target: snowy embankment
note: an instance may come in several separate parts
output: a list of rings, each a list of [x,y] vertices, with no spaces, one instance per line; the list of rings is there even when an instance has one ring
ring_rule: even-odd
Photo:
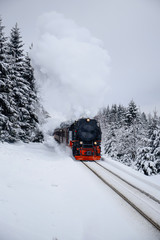
[[[138,172],[137,170],[133,170],[130,166],[126,166],[126,165],[119,163],[121,162],[116,161],[109,157],[103,157],[103,162],[100,163],[110,170],[117,174],[118,176],[122,176],[124,180],[125,180],[132,184],[138,188],[147,192],[152,195],[156,198],[160,200],[160,174],[157,175],[147,176],[142,173]]]
[[[99,180],[86,168],[81,163],[73,160],[68,153],[56,146],[41,144],[0,144],[0,239],[3,240],[61,240],[102,240],[106,239],[119,240],[159,240],[159,233],[120,198],[112,190],[108,188]],[[153,177],[147,178],[152,181]]]

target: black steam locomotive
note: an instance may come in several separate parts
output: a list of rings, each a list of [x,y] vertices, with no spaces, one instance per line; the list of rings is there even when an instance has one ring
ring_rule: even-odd
[[[71,124],[63,124],[62,123],[61,128],[55,129],[54,134],[53,134],[56,141],[60,142],[58,143],[63,143],[71,147],[73,155],[74,156],[76,160],[100,160],[101,156],[101,131],[99,123],[94,119],[86,118],[82,118],[77,121]]]

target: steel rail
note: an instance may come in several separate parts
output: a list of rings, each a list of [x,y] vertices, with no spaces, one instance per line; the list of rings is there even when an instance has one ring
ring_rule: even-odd
[[[151,198],[151,199],[159,204],[160,204],[160,200],[156,198],[150,194],[139,188],[131,183],[130,183],[126,180],[122,178],[122,177],[115,173],[111,170],[105,167],[99,163],[98,162],[94,162],[112,174],[124,182],[137,190],[148,197]]]
[[[160,190],[160,186],[159,186],[152,182],[150,182],[146,179],[142,179],[141,177],[134,174],[130,172],[129,172],[126,170],[118,166],[118,169],[123,172],[128,174],[130,176],[140,180],[141,181],[143,181],[143,183],[149,185],[154,188],[158,190],[159,192]],[[111,161],[108,162],[107,160],[107,164],[109,164],[115,168],[117,167],[114,163],[114,161],[111,162]],[[103,159],[103,158],[104,157],[101,157],[102,161],[99,162],[105,161]]]
[[[80,161],[89,169],[102,181],[114,191],[122,198],[131,206],[142,216],[149,222],[158,230],[160,231],[160,225],[157,223],[143,211],[132,202],[123,194],[111,184],[108,182],[94,170],[90,167],[83,161]],[[96,162],[94,161],[93,161],[94,163]],[[106,171],[108,170],[106,169],[105,169]],[[102,167],[100,164],[99,165]]]

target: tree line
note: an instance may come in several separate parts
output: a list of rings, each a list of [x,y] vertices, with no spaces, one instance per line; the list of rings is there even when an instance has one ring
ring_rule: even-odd
[[[24,53],[24,46],[21,35],[20,30],[17,24],[11,29],[10,36],[6,38],[4,31],[5,28],[2,23],[2,18],[0,18],[0,141],[13,142],[20,140],[26,142],[31,142],[42,141],[43,137],[42,133],[39,129],[38,113],[41,109],[39,101],[37,97],[37,93],[35,85],[35,81],[33,68],[31,65],[31,60],[28,53]]]
[[[158,117],[156,111],[153,116],[149,114],[147,115],[139,110],[134,101],[132,100],[129,104],[127,108],[122,105],[117,105],[115,104],[110,107],[108,106],[100,110],[96,117],[99,121],[101,125],[102,131],[104,149],[104,153],[110,156],[116,160],[121,162],[129,166],[131,166],[147,175],[156,174],[160,172],[160,117]]]

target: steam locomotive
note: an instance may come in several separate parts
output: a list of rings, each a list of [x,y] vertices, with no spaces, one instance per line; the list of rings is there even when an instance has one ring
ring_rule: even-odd
[[[60,128],[56,129],[55,130],[53,135],[56,141],[60,143],[63,143],[71,147],[73,155],[74,156],[76,160],[100,160],[101,158],[101,131],[99,123],[94,119],[86,118],[82,118],[77,121],[71,124],[62,124]]]

